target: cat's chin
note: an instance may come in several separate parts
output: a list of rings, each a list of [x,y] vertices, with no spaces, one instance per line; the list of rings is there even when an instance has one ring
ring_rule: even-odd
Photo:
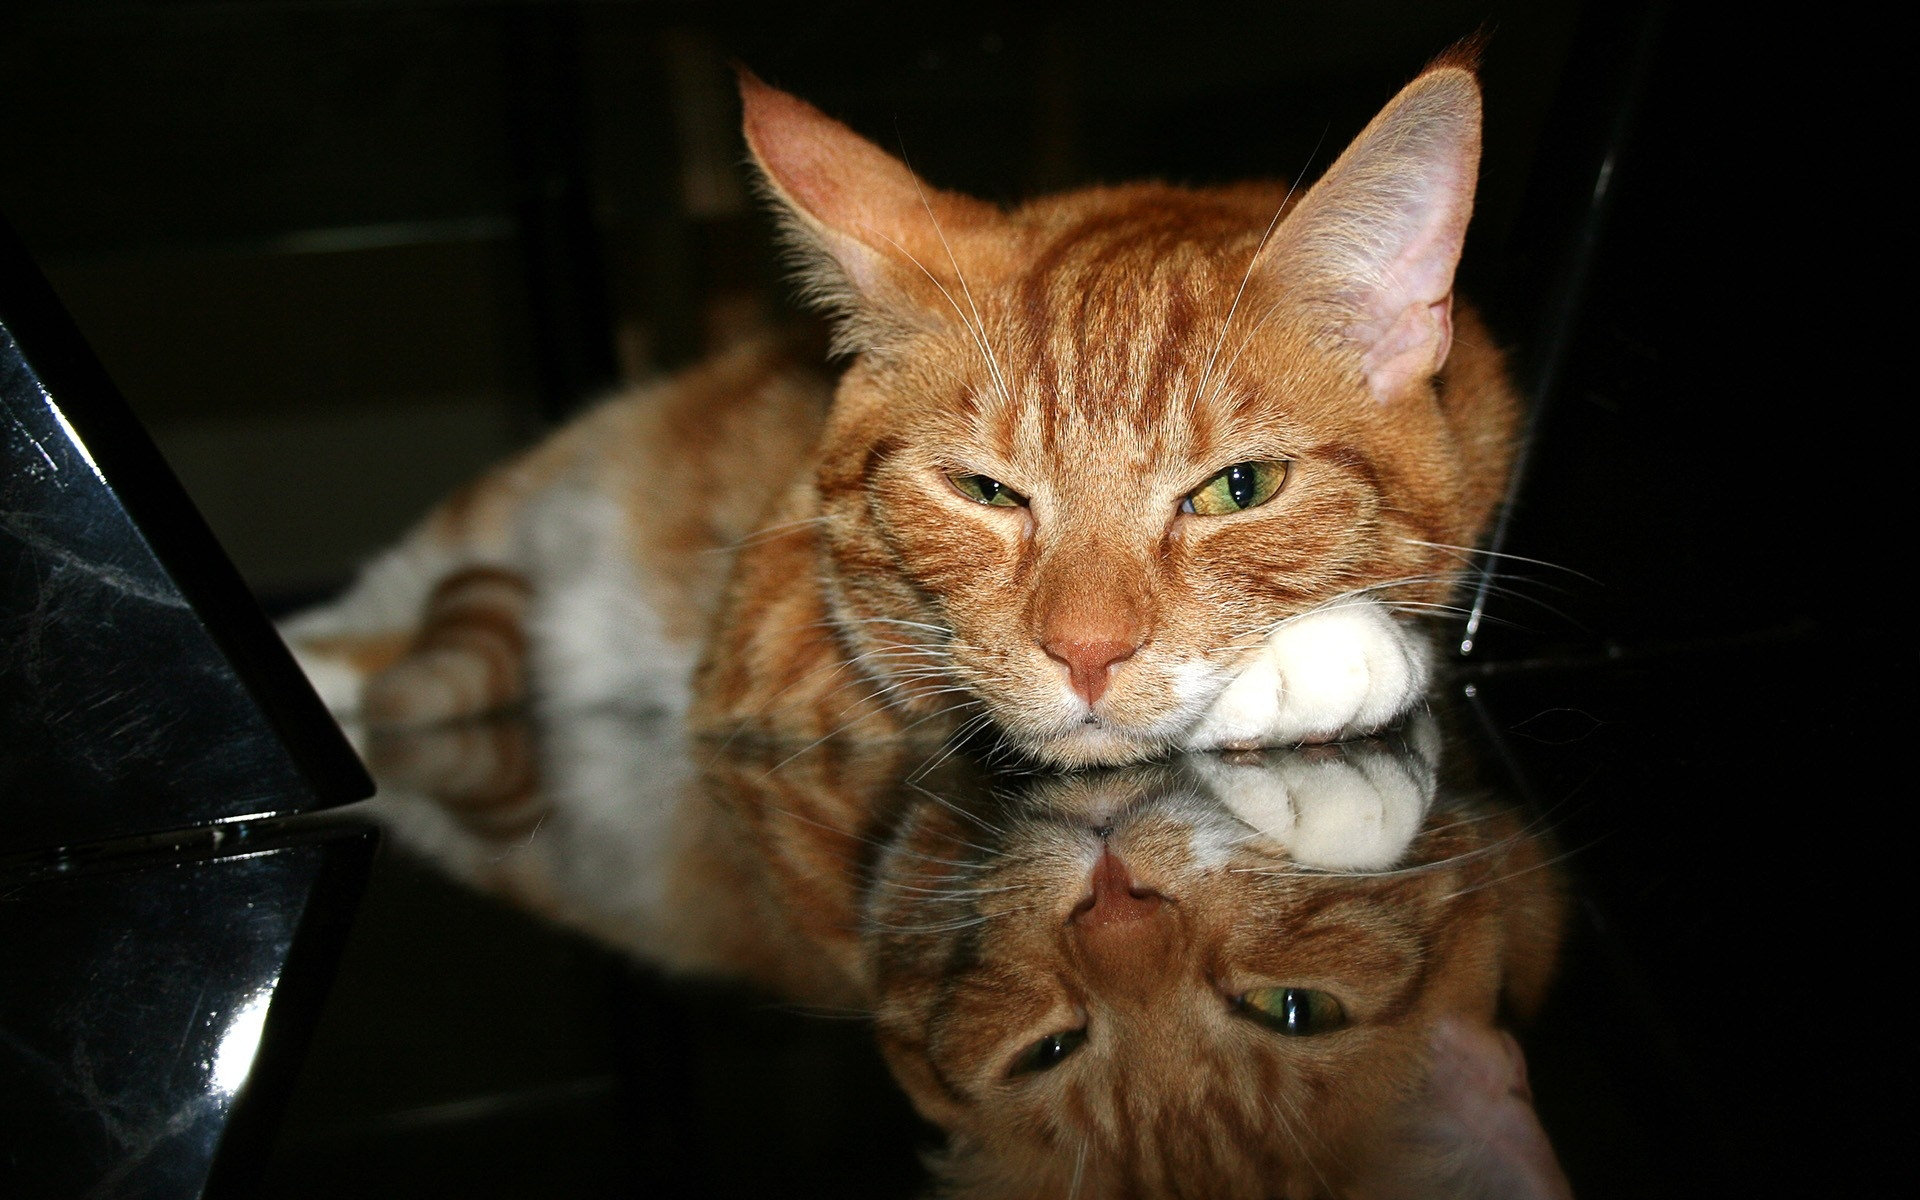
[[[1041,735],[1016,738],[1016,742],[1028,756],[1051,766],[1071,769],[1126,764],[1141,761],[1167,753],[1173,746],[1168,737],[1132,731],[1108,721],[1076,723]]]

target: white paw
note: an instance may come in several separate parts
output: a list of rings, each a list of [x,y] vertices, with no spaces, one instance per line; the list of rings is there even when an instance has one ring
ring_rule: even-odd
[[[1274,631],[1248,666],[1226,688],[1183,739],[1186,748],[1195,750],[1292,744],[1303,741],[1331,741],[1378,730],[1409,711],[1425,692],[1430,676],[1430,651],[1424,640],[1370,599],[1347,600],[1294,618]]]
[[[1300,751],[1270,752],[1261,762],[1241,763],[1208,756],[1192,760],[1195,768],[1232,815],[1278,845],[1291,860],[1306,866],[1335,871],[1379,870],[1398,863],[1418,832],[1435,794],[1438,734],[1430,719],[1416,719],[1403,736]]]

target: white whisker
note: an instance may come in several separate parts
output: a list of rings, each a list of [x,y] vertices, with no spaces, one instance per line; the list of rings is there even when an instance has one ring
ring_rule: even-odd
[[[1292,198],[1297,187],[1297,179],[1290,183],[1286,194],[1256,244],[1233,300],[1222,323],[1219,336],[1188,404],[1188,413],[1194,412],[1206,397],[1208,384],[1220,352],[1224,345],[1233,320],[1252,277],[1261,253],[1265,248]]]

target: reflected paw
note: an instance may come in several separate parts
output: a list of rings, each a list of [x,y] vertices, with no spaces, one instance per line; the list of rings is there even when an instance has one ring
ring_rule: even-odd
[[[1434,797],[1439,738],[1431,717],[1415,717],[1401,737],[1367,740],[1340,746],[1254,756],[1248,764],[1210,756],[1193,759],[1195,769],[1233,815],[1302,865],[1334,871],[1381,870],[1396,864],[1417,834]]]

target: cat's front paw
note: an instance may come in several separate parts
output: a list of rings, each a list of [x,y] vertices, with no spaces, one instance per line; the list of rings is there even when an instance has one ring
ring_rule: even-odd
[[[1430,649],[1424,640],[1371,599],[1346,600],[1292,619],[1271,633],[1251,663],[1234,679],[1184,737],[1185,747],[1196,750],[1332,741],[1376,731],[1408,712],[1424,694],[1431,675]]]

